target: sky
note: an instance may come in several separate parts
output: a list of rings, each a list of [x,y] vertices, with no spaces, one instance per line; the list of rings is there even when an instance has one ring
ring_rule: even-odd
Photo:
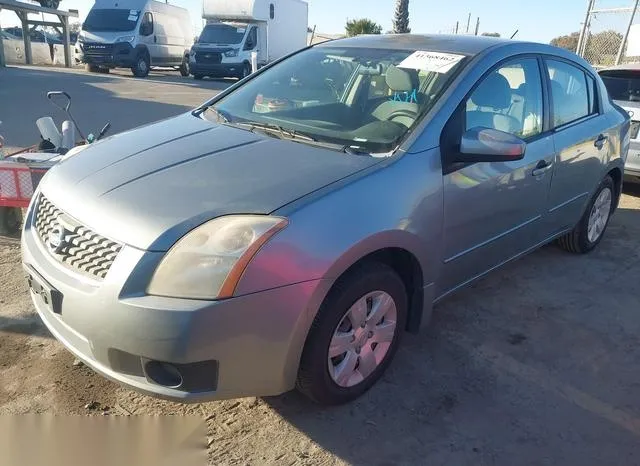
[[[586,12],[588,0],[410,0],[410,27],[414,33],[448,33],[453,31],[458,20],[462,33],[466,27],[468,17],[471,13],[471,31],[475,28],[476,17],[480,17],[480,32],[496,32],[508,37],[518,30],[517,39],[548,43],[552,38],[578,30]],[[391,30],[395,0],[309,0],[309,27],[316,26],[318,32],[330,34],[343,33],[346,20],[364,17],[370,18],[383,26],[383,31]],[[196,34],[201,27],[202,0],[169,0],[169,3],[189,8]],[[61,9],[79,9],[81,19],[87,14],[93,2],[89,0],[62,0]],[[20,24],[14,12],[4,11],[0,13],[0,26],[6,27]],[[621,1],[623,7],[631,1]]]

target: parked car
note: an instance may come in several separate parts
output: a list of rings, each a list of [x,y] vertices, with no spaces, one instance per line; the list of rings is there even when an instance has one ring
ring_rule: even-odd
[[[73,354],[104,376],[149,395],[187,402],[279,394],[295,387],[320,404],[337,404],[352,401],[372,386],[389,366],[405,331],[415,332],[428,323],[434,304],[498,267],[554,240],[567,251],[586,254],[599,244],[620,198],[623,168],[629,145],[629,115],[609,100],[602,80],[585,61],[570,52],[545,45],[482,37],[393,35],[352,38],[318,44],[259,70],[190,112],[108,138],[69,156],[45,175],[29,208],[22,237],[23,258],[35,307],[48,328]]]
[[[59,36],[43,31],[39,29],[35,29],[30,31],[30,37],[32,42],[41,43],[58,44],[62,44],[62,40]],[[10,34],[19,40],[22,40],[23,36],[23,32],[22,28],[18,27],[12,27],[8,28],[5,28],[4,31]]]
[[[629,154],[625,166],[625,181],[637,183],[640,183],[640,139],[639,135],[640,125],[640,64],[625,64],[618,66],[601,70],[600,69],[599,73],[608,91],[610,97],[619,105],[629,113],[631,120],[631,129],[630,136],[631,140]]]
[[[10,33],[5,30],[0,30],[0,36],[1,34],[3,40],[9,40],[20,41],[23,39],[20,37],[18,37]]]

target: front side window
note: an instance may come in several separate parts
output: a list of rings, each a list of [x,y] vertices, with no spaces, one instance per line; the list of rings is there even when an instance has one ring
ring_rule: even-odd
[[[552,60],[547,60],[547,66],[550,79],[554,127],[558,127],[567,124],[595,113],[595,105],[590,104],[589,88],[585,72],[581,69],[565,62]]]
[[[244,49],[247,50],[252,50],[256,47],[257,43],[257,28],[253,27],[250,31],[245,42],[245,46]]]
[[[144,36],[148,36],[152,34],[153,34],[154,27],[153,22],[153,17],[151,13],[150,12],[146,12],[143,17],[143,19],[140,28],[140,34]]]
[[[502,66],[485,76],[469,97],[466,103],[466,130],[478,127],[491,128],[512,134],[522,138],[532,137],[542,132],[542,114],[543,102],[541,78],[538,62],[535,58],[527,58],[514,61]]]
[[[261,73],[217,102],[203,116],[214,121],[253,129],[271,127],[270,136],[294,138],[303,143],[305,138],[310,144],[322,142],[369,153],[388,153],[394,150],[402,139],[433,106],[464,62],[464,56],[423,51],[323,46],[303,51]]]

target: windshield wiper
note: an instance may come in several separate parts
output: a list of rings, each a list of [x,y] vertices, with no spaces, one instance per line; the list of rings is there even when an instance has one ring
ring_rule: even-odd
[[[301,140],[312,142],[316,141],[315,138],[295,130],[288,129],[276,124],[255,122],[232,122],[233,125],[247,129],[251,131],[257,130],[278,136],[282,139]]]

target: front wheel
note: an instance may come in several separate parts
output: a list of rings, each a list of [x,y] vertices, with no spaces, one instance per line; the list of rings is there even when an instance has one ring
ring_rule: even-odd
[[[252,69],[250,64],[249,63],[245,63],[242,70],[241,75],[240,73],[239,79],[243,79],[247,77],[252,73]]]
[[[317,403],[325,405],[338,405],[355,400],[373,386],[389,365],[397,349],[406,322],[408,302],[405,286],[396,272],[385,264],[375,262],[363,265],[339,280],[322,305],[314,321],[303,350],[297,381],[297,389]]]
[[[141,78],[148,76],[150,69],[150,60],[146,53],[140,53],[131,69],[134,76]]]
[[[178,69],[182,77],[188,77],[190,73],[189,67],[187,62],[183,62]]]
[[[614,184],[611,176],[606,176],[599,186],[591,200],[581,219],[571,232],[558,239],[558,243],[561,248],[569,252],[581,254],[587,253],[594,249],[602,239],[609,222],[612,211],[613,213],[615,196]]]
[[[90,64],[86,64],[85,66],[85,70],[88,72],[96,73],[100,72],[100,67]]]

